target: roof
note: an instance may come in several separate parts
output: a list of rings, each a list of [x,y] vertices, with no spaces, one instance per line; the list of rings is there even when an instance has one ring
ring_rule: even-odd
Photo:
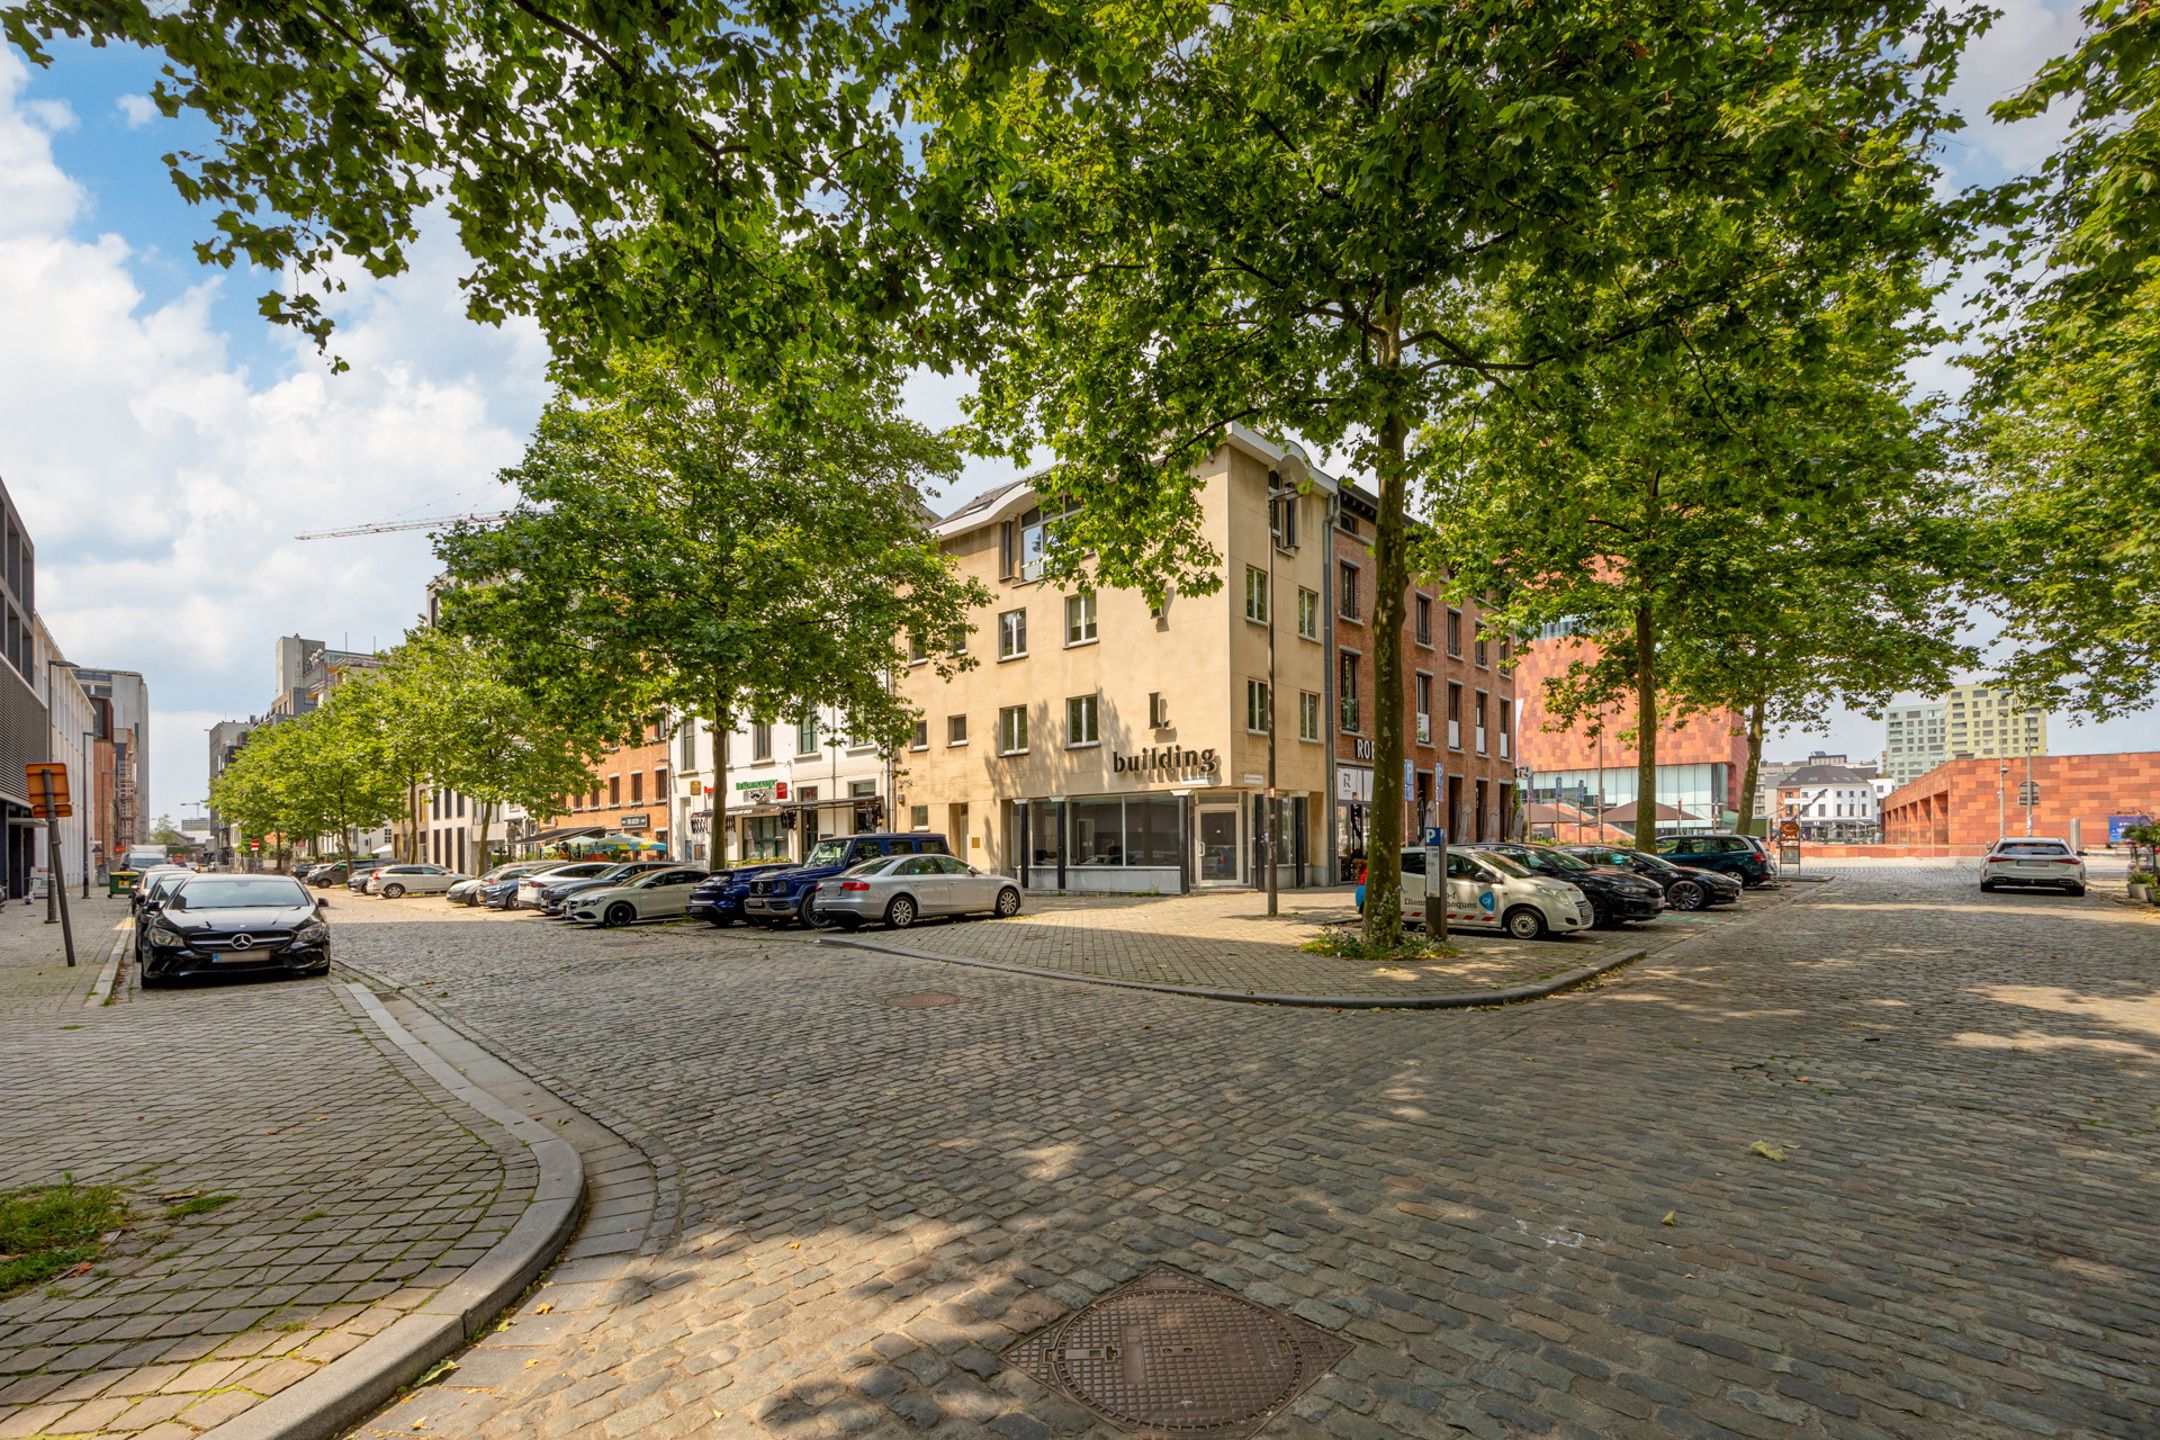
[[[1654,818],[1659,821],[1692,821],[1704,818],[1680,808],[1659,802],[1653,805]],[[1630,824],[1636,820],[1637,805],[1634,801],[1607,809],[1603,812],[1605,820],[1619,824]]]
[[[1873,772],[1863,771],[1852,767],[1827,764],[1811,764],[1802,766],[1785,775],[1780,783],[1786,785],[1862,784],[1874,778]]]

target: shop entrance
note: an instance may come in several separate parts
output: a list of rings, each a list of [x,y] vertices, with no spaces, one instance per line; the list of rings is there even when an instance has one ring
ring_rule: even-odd
[[[1197,882],[1203,885],[1239,884],[1243,878],[1242,851],[1238,807],[1234,804],[1203,804],[1197,808],[1196,836],[1198,849],[1196,868]]]

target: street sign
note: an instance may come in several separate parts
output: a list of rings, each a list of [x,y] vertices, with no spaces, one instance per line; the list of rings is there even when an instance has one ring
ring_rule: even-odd
[[[261,840],[250,840],[248,848],[252,851],[260,851],[261,847]]]
[[[32,801],[32,814],[35,819],[71,818],[73,814],[66,766],[61,763],[31,763],[24,766],[26,792]]]
[[[2021,783],[2019,790],[2018,802],[2021,806],[2030,807],[2038,803],[2039,797],[2039,788],[2036,782],[2026,781]]]
[[[1797,842],[1801,837],[1801,828],[1797,820],[1787,819],[1780,824],[1779,836],[1782,841],[1791,842]]]

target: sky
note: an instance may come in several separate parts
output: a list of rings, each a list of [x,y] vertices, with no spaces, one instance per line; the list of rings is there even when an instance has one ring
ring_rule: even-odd
[[[0,477],[23,514],[38,556],[38,606],[66,656],[79,663],[144,671],[152,694],[150,814],[197,812],[206,791],[208,727],[219,719],[261,713],[272,699],[274,640],[292,632],[361,650],[391,644],[419,617],[434,561],[424,532],[299,542],[301,532],[499,507],[506,497],[494,474],[516,459],[547,395],[544,341],[528,321],[487,328],[465,319],[458,284],[462,256],[443,226],[425,234],[406,276],[358,283],[337,301],[335,349],[353,368],[336,376],[307,341],[260,319],[254,305],[273,277],[201,266],[191,250],[214,218],[176,196],[159,157],[212,143],[203,126],[158,115],[147,99],[157,61],[139,50],[62,45],[46,71],[0,46]],[[1974,122],[1945,153],[1956,184],[1990,182],[2039,163],[2062,136],[2057,116],[2006,129],[1982,113],[2076,36],[2074,6],[2063,0],[2004,0],[2002,19],[1967,55],[1955,99]],[[1813,730],[1779,737],[1771,753],[1798,756],[1817,748],[1871,757],[1881,748],[1880,722],[1838,711]],[[2060,717],[2051,730],[2058,751],[2149,748],[2155,718],[2149,713],[2095,726]],[[908,412],[931,427],[956,422],[968,380],[923,374],[908,386]],[[975,461],[941,500],[950,503],[1009,475],[1002,461]],[[1923,383],[1955,387],[1957,374],[1943,357],[1921,369]]]

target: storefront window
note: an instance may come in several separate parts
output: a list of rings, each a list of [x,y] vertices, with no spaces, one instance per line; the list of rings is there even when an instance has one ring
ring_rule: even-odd
[[[1122,801],[1110,800],[1072,802],[1069,806],[1071,845],[1069,865],[1119,865],[1124,863]]]
[[[1176,868],[1180,863],[1178,826],[1179,808],[1177,798],[1165,796],[1128,799],[1124,806],[1126,864]]]
[[[782,817],[777,816],[748,817],[742,821],[741,859],[745,862],[784,859],[787,855],[787,834],[782,825]]]

